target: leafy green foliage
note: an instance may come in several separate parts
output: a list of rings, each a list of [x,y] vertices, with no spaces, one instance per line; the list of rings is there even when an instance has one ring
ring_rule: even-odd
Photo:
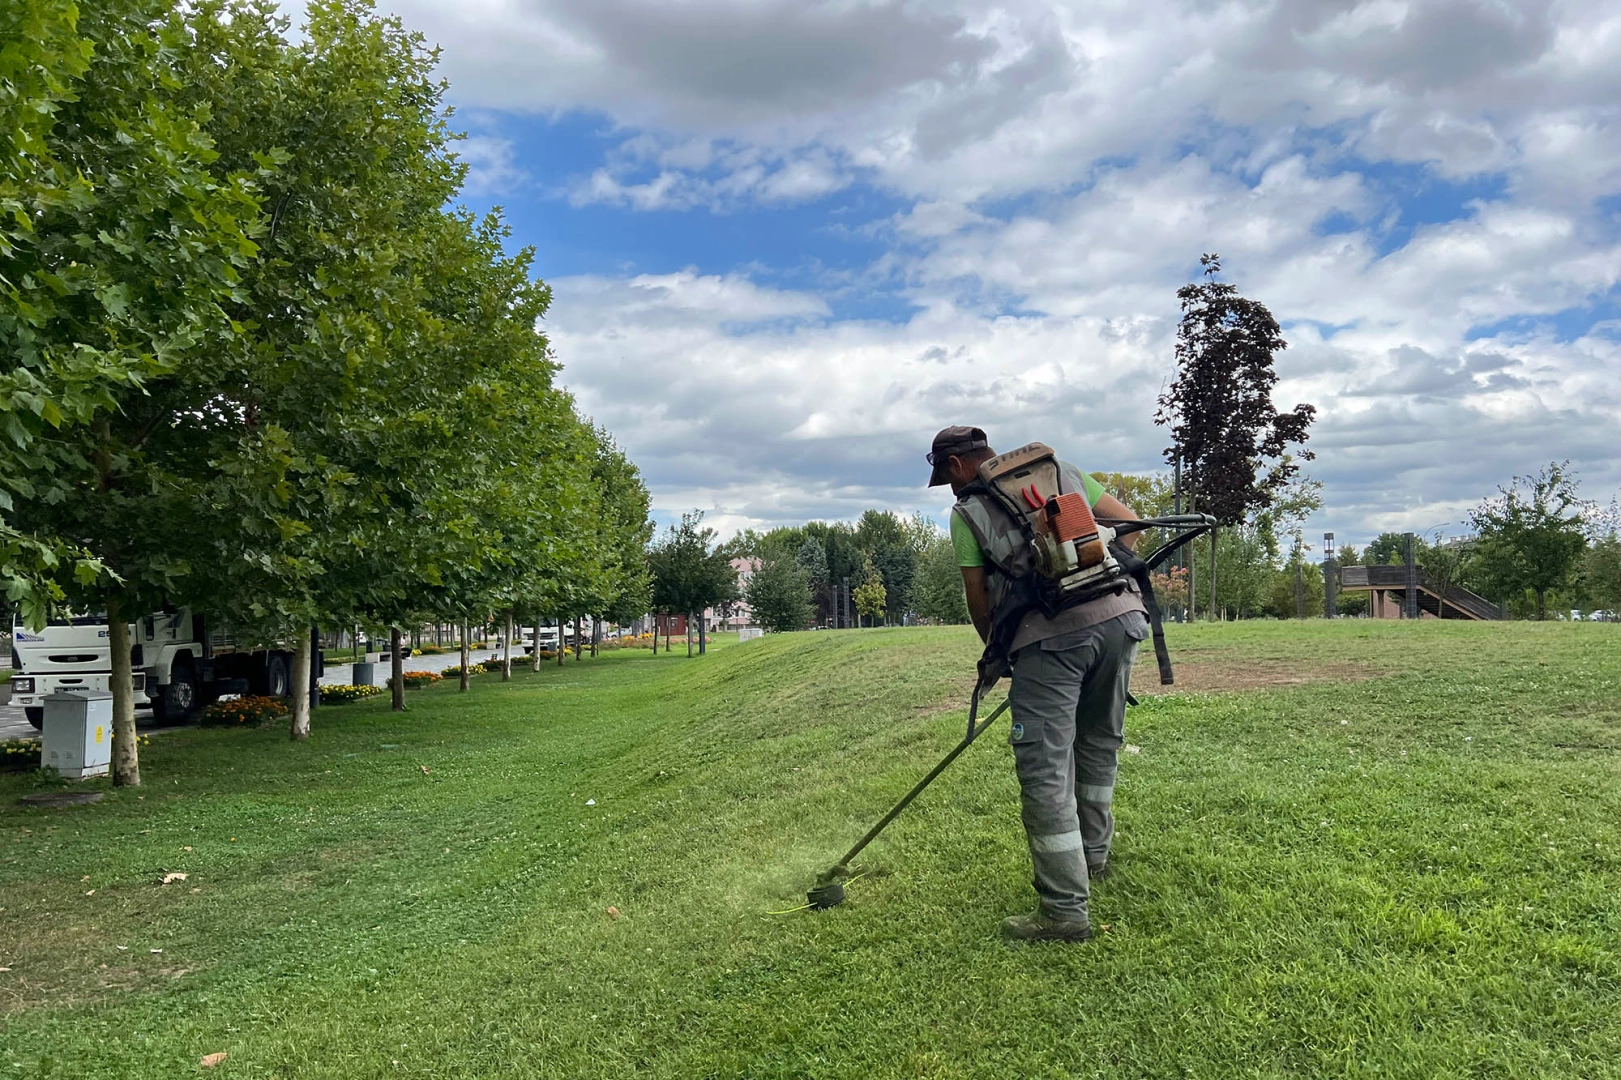
[[[703,512],[693,511],[683,515],[679,524],[671,525],[649,552],[648,563],[652,576],[652,608],[659,613],[692,615],[738,597],[737,574],[730,565],[730,553],[723,547],[716,545],[714,529],[702,525]]]
[[[1479,538],[1475,545],[1473,578],[1491,595],[1504,596],[1514,593],[1529,593],[1535,596],[1536,618],[1546,618],[1548,593],[1567,584],[1586,550],[1585,502],[1580,499],[1567,463],[1552,463],[1534,476],[1515,477],[1507,488],[1499,488],[1499,495],[1482,503],[1470,516]]]
[[[962,578],[955,550],[948,535],[936,535],[920,555],[908,605],[921,617],[938,624],[966,624],[970,620]]]
[[[858,614],[866,618],[870,625],[880,616],[885,613],[888,603],[888,594],[883,577],[870,557],[865,562],[860,584],[853,591],[852,598]]]
[[[779,632],[803,630],[809,625],[812,615],[811,589],[806,571],[794,559],[779,557],[765,560],[749,575],[744,597],[757,623],[768,631]]]

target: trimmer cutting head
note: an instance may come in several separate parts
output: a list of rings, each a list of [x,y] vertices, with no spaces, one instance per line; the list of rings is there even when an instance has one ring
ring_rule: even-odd
[[[841,864],[825,873],[807,893],[807,901],[813,910],[824,910],[839,905],[845,898],[843,879],[848,876],[848,869]]]

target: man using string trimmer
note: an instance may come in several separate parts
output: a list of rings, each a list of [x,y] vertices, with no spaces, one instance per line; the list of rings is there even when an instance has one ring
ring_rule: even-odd
[[[1112,796],[1130,675],[1139,642],[1152,636],[1162,685],[1174,681],[1149,572],[1215,522],[1204,514],[1140,519],[1093,480],[1037,442],[998,457],[979,428],[954,426],[938,433],[928,459],[934,470],[929,485],[950,484],[959,498],[951,516],[951,531],[974,623],[985,643],[963,738],[807,891],[807,908],[822,911],[842,904],[855,859],[1011,705],[1013,715],[1011,740],[1022,791],[1023,815],[1040,903],[1034,914],[1006,919],[1003,932],[1017,940],[1086,940],[1090,935],[1089,882],[1106,871],[1113,831]],[[1009,698],[981,720],[978,707],[999,679],[1012,675]],[[1168,538],[1145,560],[1134,553],[1139,532],[1159,528]]]
[[[1115,538],[1099,521],[1124,521],[1136,515],[1092,478],[1038,442],[998,458],[979,427],[949,427],[936,434],[928,460],[933,467],[929,486],[949,484],[958,497],[949,525],[974,625],[987,645],[979,693],[1004,672],[1011,675],[1011,743],[1021,790],[1022,811],[1039,903],[1033,912],[1005,919],[1003,935],[1018,940],[1086,941],[1091,934],[1088,906],[1090,883],[1106,874],[1114,825],[1111,807],[1132,664],[1151,628],[1142,592],[1125,565],[1139,538],[1137,532]]]

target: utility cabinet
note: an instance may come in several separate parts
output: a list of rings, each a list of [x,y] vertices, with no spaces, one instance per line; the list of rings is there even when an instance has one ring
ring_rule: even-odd
[[[55,769],[63,778],[76,780],[109,774],[113,724],[112,713],[113,695],[102,690],[70,693],[53,693],[43,699],[44,711],[41,762],[43,767]]]

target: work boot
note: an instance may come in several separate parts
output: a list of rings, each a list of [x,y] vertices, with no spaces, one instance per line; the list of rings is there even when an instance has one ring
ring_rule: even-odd
[[[1012,916],[1003,920],[1001,927],[1003,936],[1011,940],[1026,941],[1042,941],[1047,940],[1077,942],[1087,941],[1091,936],[1089,923],[1076,920],[1061,920],[1053,918],[1039,908],[1030,914]]]
[[[1105,861],[1097,864],[1088,863],[1088,876],[1090,881],[1101,881],[1110,875],[1109,862]]]

